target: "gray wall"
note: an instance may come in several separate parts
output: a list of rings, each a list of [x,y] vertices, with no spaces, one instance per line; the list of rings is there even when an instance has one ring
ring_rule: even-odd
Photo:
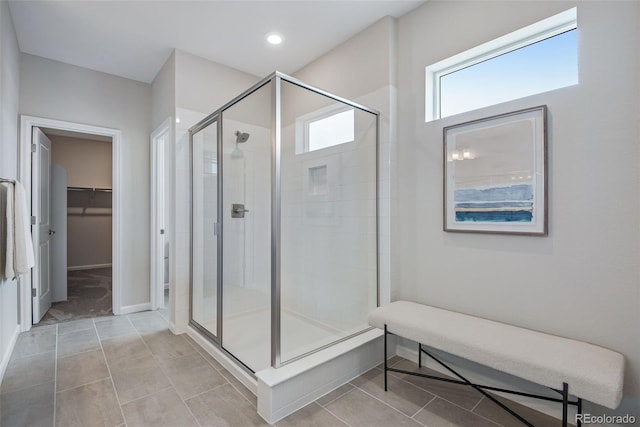
[[[18,106],[19,98],[18,94],[19,84],[19,50],[16,37],[7,2],[3,1],[0,4],[0,177],[12,179],[17,179],[18,151]],[[18,282],[10,280],[6,281],[0,279],[0,376],[8,361],[10,344],[15,338],[18,331]],[[0,201],[0,242],[5,241],[4,203]],[[4,248],[0,257],[0,271],[4,270]],[[3,199],[4,191],[0,189],[0,199]]]
[[[151,99],[151,109],[152,115],[151,120],[152,130],[156,129],[165,119],[174,115],[175,111],[175,49],[168,58],[165,63],[152,82]]]
[[[389,17],[385,17],[357,34],[353,37],[294,73],[295,77],[299,78],[305,82],[352,100],[358,98],[395,83],[395,45],[396,19]]]
[[[425,66],[574,6],[576,2],[456,2],[432,1],[399,19],[398,42],[398,197],[399,201],[398,234],[393,244],[398,253],[393,266],[398,278],[393,285],[396,299],[412,300],[601,345],[623,353],[626,358],[625,395],[618,412],[639,415],[640,376],[639,243],[639,211],[638,136],[639,98],[638,31],[640,19],[640,2],[578,2],[579,85],[569,87],[428,123],[424,121]],[[442,126],[546,103],[549,109],[549,237],[529,237],[446,233],[442,231]],[[605,409],[588,406],[585,412],[600,413]]]
[[[121,202],[122,222],[121,226],[122,246],[122,305],[126,306],[149,303],[149,142],[151,111],[151,85],[130,80],[22,53],[21,58],[20,103],[20,113],[34,116],[119,129],[122,133],[121,156]]]
[[[188,129],[206,116],[237,96],[260,79],[257,77],[176,49],[175,54],[175,91],[176,117],[180,118],[180,123],[175,125],[174,140],[173,167],[175,171],[174,190],[174,242],[171,251],[172,282],[175,286],[171,296],[172,300],[171,304],[175,307],[172,319],[176,332],[184,332],[188,323],[189,315],[189,285],[190,263],[189,251],[190,235],[190,174]]]
[[[258,81],[258,79],[265,76],[255,76],[229,67],[188,53],[180,50],[175,50],[175,73],[176,107],[209,114],[237,96]]]

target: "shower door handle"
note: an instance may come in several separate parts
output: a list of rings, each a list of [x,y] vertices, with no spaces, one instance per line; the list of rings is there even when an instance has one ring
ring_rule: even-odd
[[[249,210],[245,209],[245,205],[243,204],[232,204],[231,217],[234,218],[244,218],[246,212],[249,212]]]

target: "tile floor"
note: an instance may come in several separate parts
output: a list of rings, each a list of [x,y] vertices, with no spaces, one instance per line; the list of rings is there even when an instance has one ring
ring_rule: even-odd
[[[256,397],[186,335],[173,335],[168,329],[167,320],[155,311],[122,316],[94,318],[36,327],[19,337],[0,389],[0,425],[8,427],[37,426],[79,427],[106,426],[116,427],[259,426],[267,425],[256,413]],[[519,426],[518,422],[473,390],[456,385],[396,374],[390,375],[388,393],[382,390],[383,373],[379,366],[278,422],[276,426],[368,426],[392,427],[399,426]],[[559,421],[525,408],[523,414],[537,426],[559,426]],[[408,370],[418,370],[417,365],[395,356],[390,363]]]
[[[112,315],[112,267],[69,271],[67,278],[67,300],[53,303],[40,322],[41,325],[54,324],[78,319]]]

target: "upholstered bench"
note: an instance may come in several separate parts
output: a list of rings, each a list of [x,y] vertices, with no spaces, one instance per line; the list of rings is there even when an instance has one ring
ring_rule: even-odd
[[[418,342],[420,366],[423,352],[460,378],[460,381],[449,379],[442,380],[472,386],[502,407],[526,425],[533,425],[483,390],[504,392],[563,403],[563,426],[567,425],[567,405],[576,405],[580,414],[583,399],[614,409],[619,405],[623,390],[624,356],[614,351],[574,339],[564,338],[511,325],[408,301],[396,301],[373,310],[369,315],[369,325],[385,330],[385,392],[387,371],[399,372],[435,379],[440,378],[387,367],[387,334],[394,334]],[[441,350],[553,389],[560,394],[559,399],[471,383],[431,354],[424,346]],[[570,401],[569,393],[577,399]]]

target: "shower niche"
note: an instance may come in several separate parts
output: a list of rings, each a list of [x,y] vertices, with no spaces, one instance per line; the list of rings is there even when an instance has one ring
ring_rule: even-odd
[[[379,302],[378,269],[378,112],[321,90],[276,71],[190,129],[192,207],[190,325],[242,368],[247,375],[259,378],[266,372],[272,377],[285,368],[299,370],[307,357],[370,332],[366,316]]]

